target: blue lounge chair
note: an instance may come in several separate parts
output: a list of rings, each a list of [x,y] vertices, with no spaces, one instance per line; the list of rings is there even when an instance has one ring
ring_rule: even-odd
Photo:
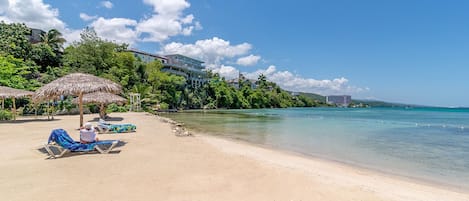
[[[57,158],[62,156],[69,152],[90,152],[96,149],[100,153],[106,154],[110,151],[116,146],[119,141],[117,140],[105,140],[87,144],[83,144],[79,142],[72,139],[64,129],[54,129],[51,133],[47,143],[44,147],[48,153],[50,158]],[[60,154],[55,154],[52,150],[52,146],[59,150]],[[99,146],[106,146],[110,148],[104,149]]]

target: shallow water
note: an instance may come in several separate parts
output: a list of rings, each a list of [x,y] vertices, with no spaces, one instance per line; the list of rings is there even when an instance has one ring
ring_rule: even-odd
[[[169,114],[164,115],[183,123],[190,129],[207,134],[238,139],[314,156],[325,158],[391,173],[459,187],[469,189],[469,109],[417,108],[312,108],[295,108],[291,109],[228,110],[221,110],[204,112],[197,111]]]

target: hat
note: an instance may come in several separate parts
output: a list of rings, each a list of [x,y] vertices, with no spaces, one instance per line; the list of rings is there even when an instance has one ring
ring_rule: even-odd
[[[87,129],[91,129],[92,128],[92,124],[89,122],[88,122],[84,124],[84,127]]]

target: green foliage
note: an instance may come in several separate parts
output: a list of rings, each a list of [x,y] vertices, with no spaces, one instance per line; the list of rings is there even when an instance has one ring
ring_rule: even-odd
[[[118,57],[116,53],[126,49],[127,45],[121,45],[108,41],[103,40],[98,37],[95,31],[91,28],[87,28],[81,34],[81,40],[67,47],[64,52],[64,66],[68,67],[74,71],[78,72],[82,72],[92,74],[99,76],[105,73],[109,73],[109,70],[114,67],[119,68],[119,60],[114,57]],[[116,72],[117,74],[120,72]]]
[[[169,104],[162,102],[164,103],[160,103],[159,106],[159,107],[161,110],[165,110],[169,109]]]
[[[57,108],[59,110],[67,110],[65,111],[70,112],[74,107],[75,109],[75,104],[72,103],[73,98],[70,96],[65,99],[60,101],[59,102]]]
[[[13,117],[12,113],[9,111],[0,109],[0,120],[11,120]]]
[[[26,24],[16,23],[8,24],[2,21],[0,23],[0,54],[6,55],[10,55],[16,58],[20,58],[26,60],[29,56],[31,49],[31,45],[29,42],[28,34],[29,36],[32,30],[25,25]]]
[[[41,74],[41,76],[39,80],[40,82],[45,84],[49,83],[54,80],[64,76],[68,74],[69,73],[69,69],[68,68],[52,67],[48,66],[45,72]]]
[[[139,77],[136,71],[136,64],[135,66],[136,61],[135,57],[129,52],[115,52],[114,60],[107,72],[102,74],[101,76],[109,79],[121,84],[122,87],[129,90],[133,88],[133,86],[137,84]]]
[[[313,107],[323,105],[323,101],[309,94],[301,94],[295,97],[289,92],[283,90],[273,82],[268,82],[266,75],[260,75],[255,82],[243,78],[239,80],[239,88],[236,88],[228,83],[220,76],[209,71],[207,74],[210,79],[201,87],[192,88],[186,81],[184,77],[162,72],[163,64],[158,60],[148,63],[144,63],[140,60],[135,58],[132,53],[126,51],[127,44],[119,44],[101,39],[92,28],[86,28],[81,34],[81,40],[72,44],[63,50],[64,39],[59,31],[52,29],[41,36],[41,42],[31,45],[28,40],[31,30],[23,24],[7,24],[1,21],[0,26],[0,85],[21,89],[34,90],[42,84],[48,83],[71,72],[83,72],[110,79],[123,86],[123,94],[140,93],[143,110],[151,110],[159,105],[159,109],[200,108],[268,108],[303,107]],[[112,104],[107,107],[107,112],[127,112],[130,106],[120,106]],[[59,103],[57,108],[61,110],[69,110],[74,106],[68,98]],[[29,101],[17,103],[28,111],[33,111],[28,107],[24,107]],[[91,111],[98,111],[97,106],[89,105]],[[45,110],[40,107],[38,111]]]
[[[35,43],[32,47],[31,54],[31,58],[37,65],[41,66],[40,72],[45,72],[48,66],[58,66],[59,61],[57,60],[59,59],[56,54],[51,47],[46,44],[40,43],[36,44]]]
[[[6,86],[19,89],[34,90],[40,86],[39,82],[33,78],[37,76],[37,69],[38,67],[31,62],[24,62],[23,60],[14,58],[11,56],[0,56],[0,86]]]
[[[55,29],[52,29],[42,35],[41,36],[42,43],[47,45],[52,49],[55,54],[63,52],[63,44],[67,41],[62,37],[62,33]]]
[[[125,106],[120,106],[116,104],[112,103],[107,106],[106,111],[107,113],[116,112],[125,112],[129,111],[129,108]]]
[[[162,65],[160,61],[155,61],[147,64],[145,70],[146,79],[148,83],[153,89],[152,93],[155,94],[155,98],[161,102],[169,104],[171,108],[177,108],[183,102],[182,97],[184,88],[186,81],[184,77],[179,76],[167,73],[161,71]]]

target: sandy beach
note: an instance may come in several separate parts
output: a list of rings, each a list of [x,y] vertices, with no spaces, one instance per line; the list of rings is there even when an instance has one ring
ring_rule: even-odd
[[[100,134],[99,139],[118,139],[124,142],[123,146],[115,148],[115,152],[108,154],[70,154],[60,159],[47,159],[47,155],[41,150],[53,128],[64,128],[74,139],[78,139],[78,130],[79,116],[56,116],[53,121],[23,119],[13,123],[0,123],[0,200],[14,201],[19,200],[137,200],[228,200],[354,200],[365,201],[372,200],[469,201],[469,194],[464,191],[433,185],[333,162],[296,155],[239,142],[199,134],[187,137],[178,137],[172,132],[171,125],[163,122],[156,116],[144,113],[112,113],[111,116],[122,121],[114,121],[110,123],[135,123],[138,132],[122,134]],[[97,114],[83,116],[85,121],[94,120]]]

